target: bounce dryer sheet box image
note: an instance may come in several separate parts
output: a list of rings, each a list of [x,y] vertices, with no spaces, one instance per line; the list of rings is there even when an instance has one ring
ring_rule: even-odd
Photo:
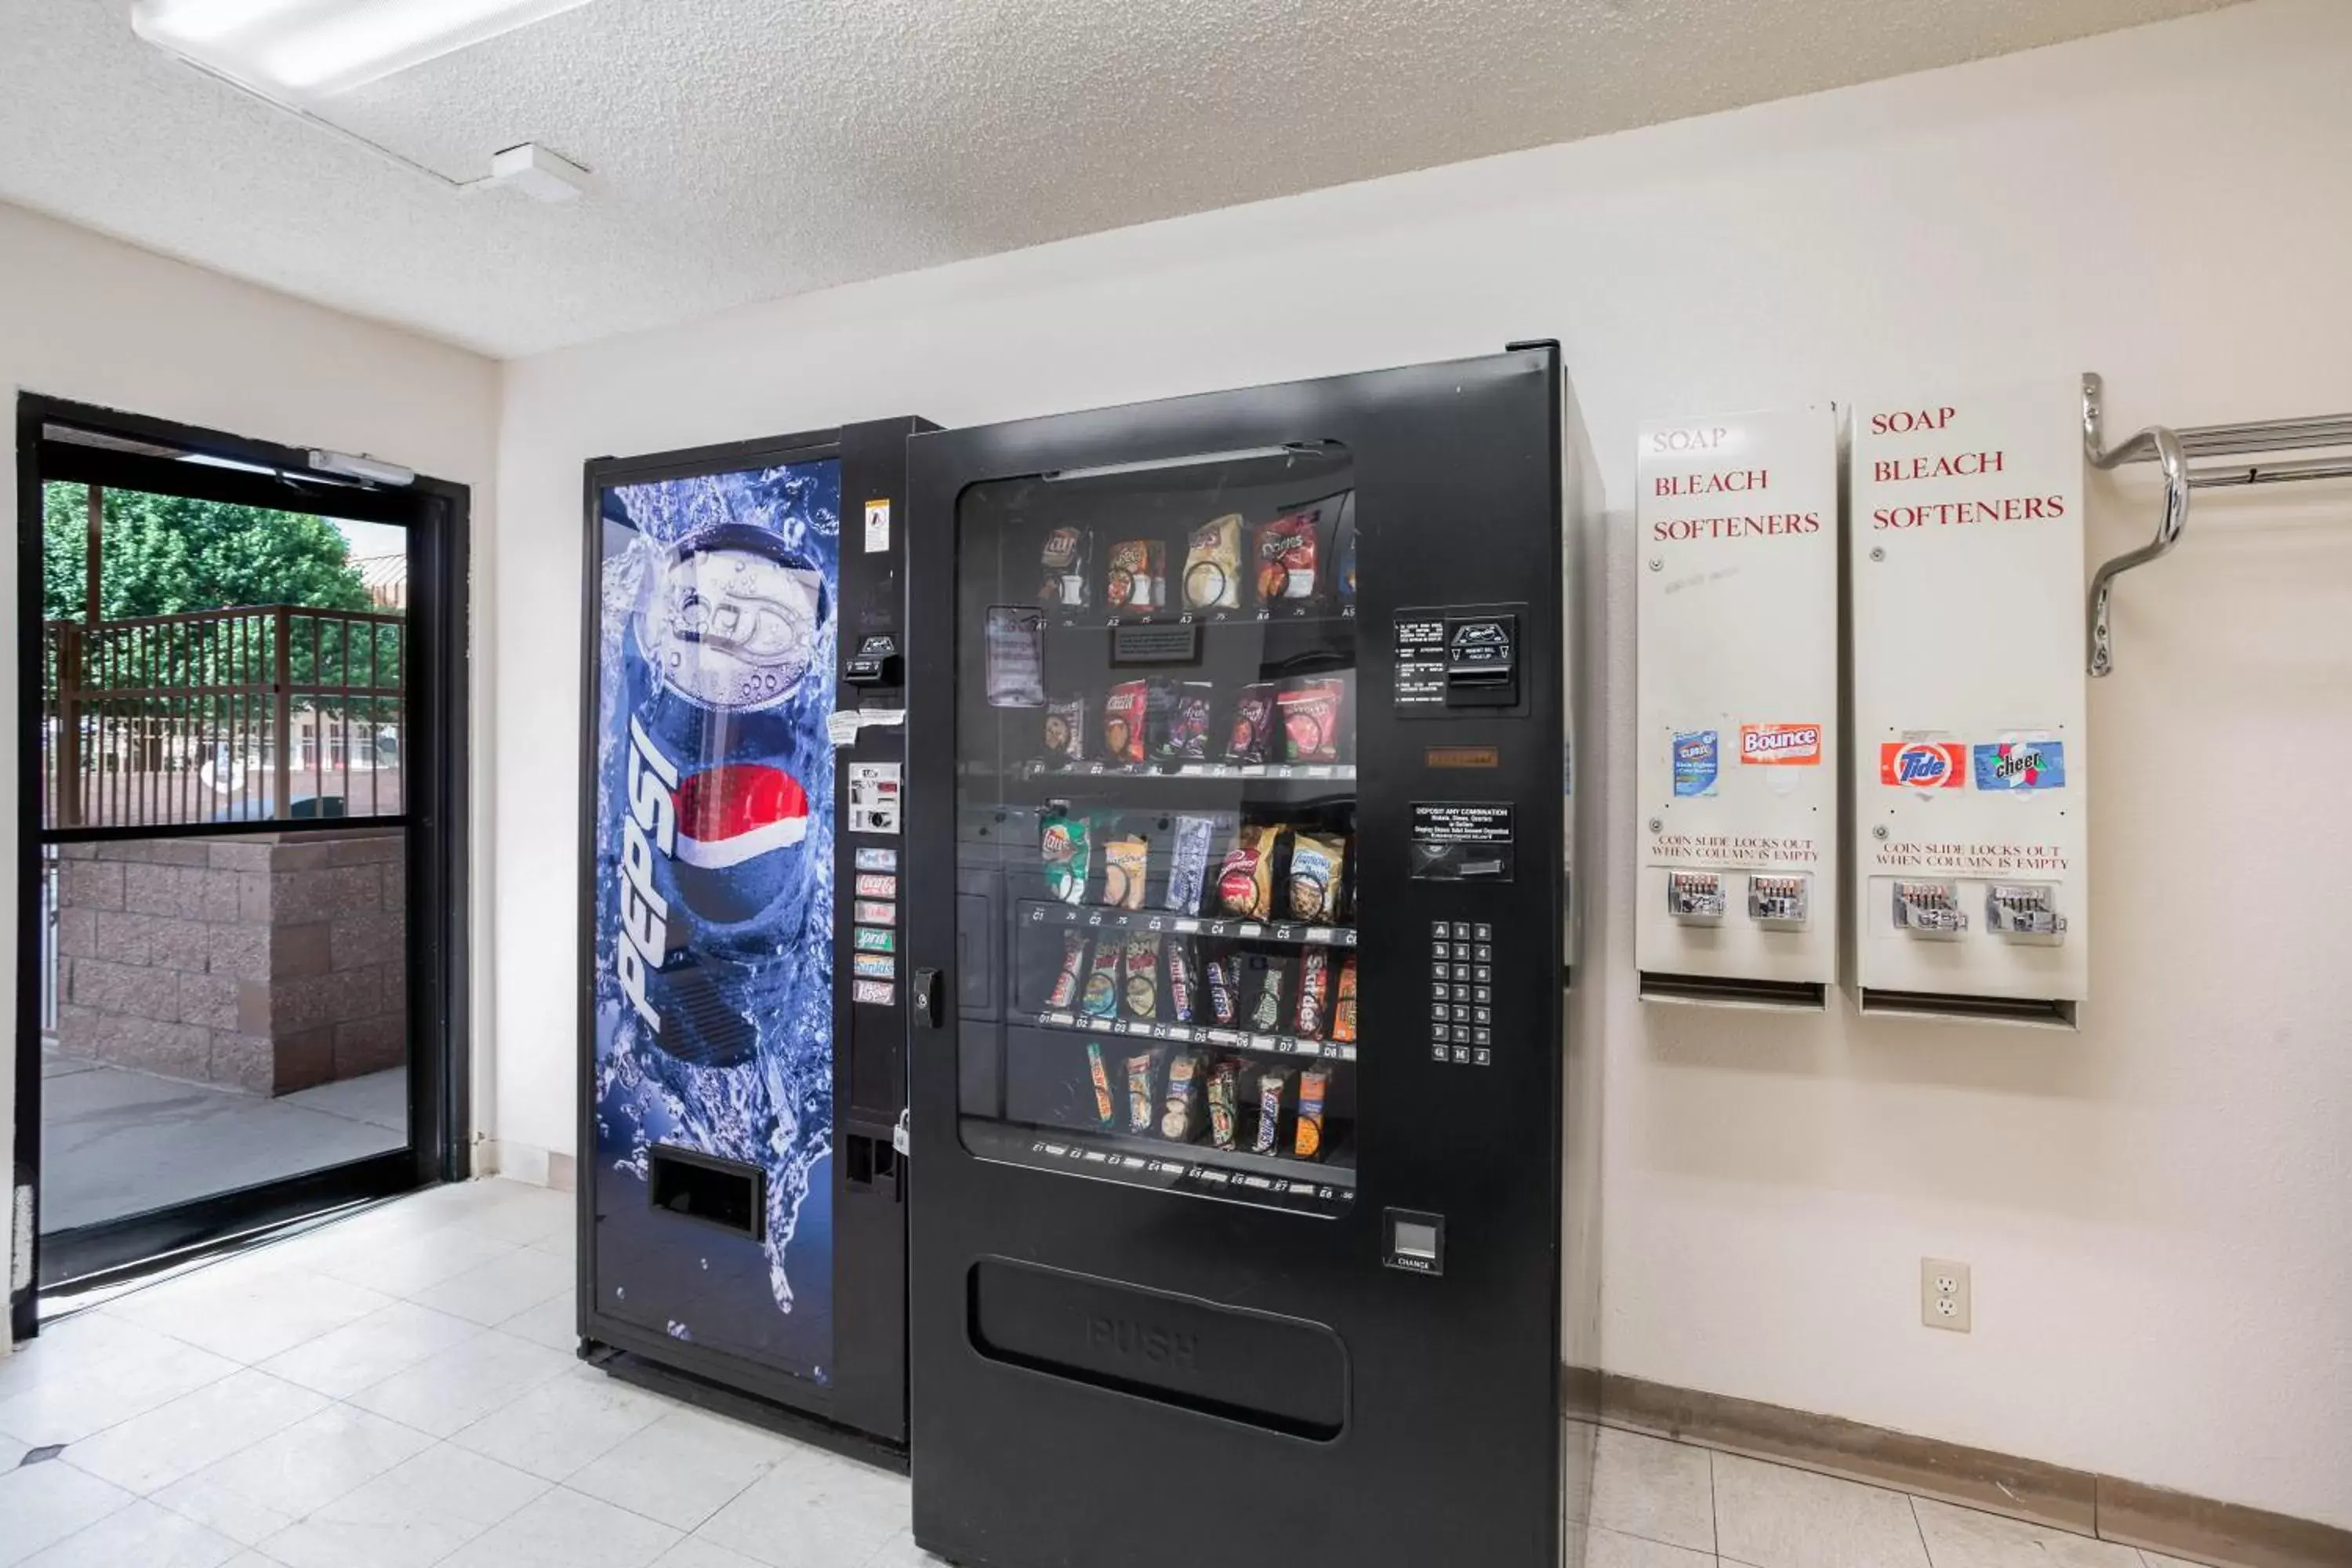
[[[1641,426],[1637,464],[1637,842],[1641,845],[1635,948],[1645,994],[1675,996],[1746,982],[1739,999],[1820,1006],[1835,978],[1838,952],[1838,487],[1835,410],[1825,406],[1663,420]]]
[[[1957,1012],[2065,1025],[2086,993],[2088,937],[2084,482],[2080,379],[2073,375],[1986,392],[1927,391],[1856,401],[1851,412],[1850,563],[1853,663],[1852,776],[1856,969],[1862,1009]]]

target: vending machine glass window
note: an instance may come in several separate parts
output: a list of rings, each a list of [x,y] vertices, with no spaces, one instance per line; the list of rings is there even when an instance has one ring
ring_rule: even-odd
[[[961,1037],[961,1138],[975,1155],[1196,1197],[1329,1214],[1352,1204],[1356,1180],[1356,500],[1351,454],[1327,443],[992,481],[967,489],[958,504],[958,879],[968,946],[962,984],[1002,998],[1001,1014]]]

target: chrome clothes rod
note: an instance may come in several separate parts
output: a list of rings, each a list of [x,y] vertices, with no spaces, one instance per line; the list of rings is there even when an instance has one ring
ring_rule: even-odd
[[[2109,612],[2116,578],[2171,552],[2185,530],[2191,490],[2352,477],[2352,456],[2303,458],[2266,463],[2229,462],[2190,467],[2191,458],[2238,458],[2259,453],[2352,447],[2352,414],[2178,428],[2152,425],[2109,449],[2102,435],[2102,380],[2095,372],[2083,377],[2083,422],[2086,460],[2104,471],[2130,463],[2152,461],[2161,466],[2166,484],[2164,509],[2153,541],[2105,562],[2091,579],[2087,617],[2088,673],[2097,679],[2114,669]]]

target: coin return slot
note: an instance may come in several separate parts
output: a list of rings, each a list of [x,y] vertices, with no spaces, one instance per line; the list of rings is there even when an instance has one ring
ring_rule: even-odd
[[[765,1173],[761,1168],[666,1145],[655,1145],[648,1155],[650,1201],[656,1208],[760,1241],[764,1237]]]

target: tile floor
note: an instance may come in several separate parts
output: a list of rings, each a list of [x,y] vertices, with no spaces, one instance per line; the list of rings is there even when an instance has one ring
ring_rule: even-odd
[[[66,1568],[931,1568],[909,1536],[907,1481],[614,1382],[572,1357],[571,1198],[496,1180],[434,1190],[133,1293],[60,1322],[0,1366],[0,1563]],[[1594,1445],[1591,1492],[1568,1502],[1590,1568],[2185,1568],[2166,1559],[1876,1489],[1623,1432],[1571,1426],[1571,1440]]]
[[[143,1212],[195,1195],[250,1185],[400,1148],[405,1144],[406,1070],[391,1069],[271,1099],[171,1079],[68,1055],[45,1044],[42,1059],[43,1182],[41,1221],[46,1233]]]

